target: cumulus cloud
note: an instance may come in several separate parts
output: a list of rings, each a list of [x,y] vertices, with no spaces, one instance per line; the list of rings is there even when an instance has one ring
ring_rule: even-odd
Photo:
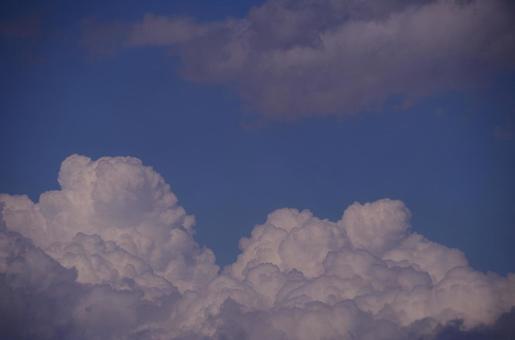
[[[482,273],[471,268],[462,252],[437,244],[410,230],[410,212],[401,201],[386,199],[364,204],[354,203],[343,212],[341,219],[334,221],[318,218],[308,210],[280,209],[270,213],[263,224],[256,226],[250,236],[239,241],[241,252],[235,262],[220,270],[211,251],[198,245],[193,238],[194,218],[180,206],[176,197],[160,175],[137,159],[129,157],[106,157],[95,160],[74,154],[63,161],[59,174],[60,190],[43,193],[37,203],[24,196],[0,195],[0,322],[3,336],[14,338],[135,339],[382,339],[445,338],[450,335],[507,334],[506,319],[511,320],[515,303],[515,275],[500,276],[494,273]]]
[[[35,205],[27,196],[0,196],[0,202],[4,202],[3,217],[8,227],[33,240],[36,245],[64,263],[79,268],[79,281],[86,283],[96,283],[123,284],[123,279],[130,278],[136,282],[147,283],[149,288],[175,287],[182,291],[193,289],[214,277],[218,271],[213,254],[210,250],[200,248],[192,238],[194,218],[178,205],[177,199],[161,176],[135,158],[102,158],[94,162],[86,157],[75,155],[69,157],[62,163],[58,180],[62,190],[43,193]]]
[[[403,0],[373,1],[349,0],[269,0],[253,8],[245,17],[207,23],[197,22],[191,18],[169,17],[157,14],[146,14],[140,22],[126,23],[124,39],[113,39],[112,44],[126,47],[159,46],[167,48],[182,61],[182,74],[192,81],[226,84],[233,88],[265,118],[276,120],[295,119],[300,117],[326,115],[348,115],[363,111],[380,109],[389,99],[401,97],[408,102],[443,91],[466,89],[479,84],[498,71],[513,69],[515,57],[515,27],[513,18],[514,8],[508,1],[500,0],[485,1],[437,0],[407,1]]]

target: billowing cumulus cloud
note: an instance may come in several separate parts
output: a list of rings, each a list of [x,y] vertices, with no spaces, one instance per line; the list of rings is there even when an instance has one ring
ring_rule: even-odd
[[[37,203],[24,196],[0,195],[0,323],[3,335],[11,338],[136,339],[413,339],[437,339],[451,336],[507,336],[515,302],[515,274],[501,275],[479,272],[470,267],[463,253],[433,242],[410,230],[410,210],[400,201],[385,199],[370,203],[354,203],[343,212],[341,219],[334,221],[318,218],[308,210],[280,209],[270,213],[263,224],[256,226],[250,235],[240,241],[241,252],[236,261],[219,270],[212,252],[199,246],[194,239],[194,218],[185,211],[161,176],[133,157],[106,157],[95,160],[73,154],[63,162],[59,174],[60,190],[43,193]]]
[[[399,0],[377,1],[345,0],[268,0],[259,6],[252,8],[245,17],[205,23],[182,17],[169,17],[155,13],[146,14],[139,22],[125,24],[123,37],[119,36],[111,41],[111,46],[126,47],[159,46],[167,48],[182,61],[182,72],[185,77],[194,81],[229,85],[259,112],[269,119],[280,120],[319,115],[348,115],[363,111],[380,109],[390,99],[399,97],[410,103],[418,98],[447,91],[465,89],[481,84],[496,72],[513,68],[515,57],[515,27],[513,17],[515,9],[509,1],[499,0],[486,1],[474,0],[427,0],[415,1]],[[112,32],[108,25],[102,30],[97,30],[93,40],[105,42],[105,32]],[[96,31],[85,29],[86,41]]]
[[[218,271],[211,250],[199,248],[192,238],[192,228],[194,217],[186,214],[185,210],[177,204],[177,199],[160,175],[134,158],[103,158],[93,162],[86,157],[74,155],[66,159],[62,164],[59,174],[60,190],[43,193],[36,205],[24,196],[0,196],[0,201],[4,202],[3,217],[9,228],[33,240],[35,244],[67,267],[77,267],[79,281],[85,283],[108,283],[114,286],[125,285],[128,278],[150,291],[177,288],[182,291],[194,289],[200,284],[213,278]]]

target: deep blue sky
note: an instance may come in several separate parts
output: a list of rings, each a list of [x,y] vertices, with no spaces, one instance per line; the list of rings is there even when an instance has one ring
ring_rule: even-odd
[[[61,161],[73,152],[93,157],[127,155],[138,157],[161,173],[188,212],[197,216],[196,240],[214,250],[220,264],[230,263],[238,253],[238,240],[265,219],[267,213],[281,207],[308,208],[320,217],[338,219],[346,206],[355,201],[365,202],[387,197],[403,200],[413,212],[413,228],[433,240],[463,250],[475,268],[503,273],[515,270],[515,141],[512,135],[495,136],[496,128],[505,127],[515,115],[515,74],[505,73],[476,90],[450,92],[426,97],[404,111],[396,109],[395,100],[383,109],[346,118],[312,118],[283,123],[274,122],[248,127],[249,116],[246,107],[234,93],[224,87],[192,83],[180,77],[177,71],[177,61],[156,47],[126,50],[108,58],[90,58],[80,46],[78,21],[87,16],[109,20],[133,20],[148,12],[193,16],[202,21],[244,15],[249,7],[260,2],[247,0],[237,2],[174,1],[170,2],[111,1],[108,6],[86,2],[2,2],[0,20],[8,20],[33,13],[41,18],[41,29],[34,37],[19,39],[2,37],[0,41],[0,192],[29,195],[35,200],[41,192],[57,188],[57,172]]]

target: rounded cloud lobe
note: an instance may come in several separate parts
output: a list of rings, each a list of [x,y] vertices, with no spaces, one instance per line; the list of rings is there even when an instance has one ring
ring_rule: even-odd
[[[193,238],[194,218],[179,205],[176,197],[160,175],[137,159],[129,157],[106,157],[95,160],[73,154],[63,162],[59,174],[60,190],[43,193],[37,203],[24,196],[0,195],[0,305],[2,333],[11,338],[138,339],[406,339],[420,338],[435,339],[453,329],[462,334],[493,325],[515,306],[515,275],[502,276],[492,273],[484,274],[471,268],[462,252],[437,244],[410,230],[410,212],[401,201],[386,199],[364,204],[355,203],[346,209],[338,222],[320,219],[307,210],[280,209],[269,214],[264,224],[256,226],[249,237],[240,241],[241,252],[235,262],[220,270],[211,251],[198,245]]]

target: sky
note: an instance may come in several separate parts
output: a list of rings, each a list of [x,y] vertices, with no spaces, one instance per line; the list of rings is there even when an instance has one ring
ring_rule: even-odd
[[[323,338],[404,338],[432,331],[436,338],[487,337],[504,332],[515,297],[515,182],[515,9],[509,1],[391,0],[380,2],[351,0],[181,1],[7,1],[0,4],[0,171],[1,249],[4,254],[23,254],[21,267],[1,255],[1,288],[10,295],[0,310],[14,320],[5,332],[15,338],[155,338]],[[18,326],[28,322],[27,305],[41,306],[56,298],[56,315],[72,313],[73,319],[37,315],[27,331]],[[417,307],[430,293],[419,287],[441,294],[430,311]],[[53,273],[41,291],[33,281],[43,266]],[[25,284],[36,292],[31,303],[16,294]],[[295,333],[295,321],[304,318],[313,333]],[[346,275],[352,266],[364,284],[358,284]],[[100,319],[128,306],[131,311],[115,318]],[[477,297],[470,305],[445,296]],[[96,317],[81,312],[88,303],[97,308]],[[407,293],[397,301],[388,300],[393,291]],[[478,280],[455,293],[451,289]],[[414,304],[411,310],[403,310],[406,300]],[[99,301],[112,301],[110,310]],[[138,324],[134,330],[119,325]],[[58,307],[65,299],[71,306]],[[10,313],[8,303],[18,306]]]

